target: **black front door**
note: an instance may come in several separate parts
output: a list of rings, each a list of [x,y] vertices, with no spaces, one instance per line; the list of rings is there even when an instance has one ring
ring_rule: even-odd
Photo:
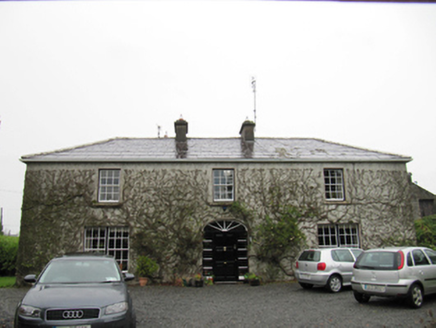
[[[215,263],[213,273],[216,281],[236,281],[238,277],[237,254],[237,234],[230,232],[219,232],[214,235],[215,246],[213,250],[213,257]]]
[[[203,273],[206,275],[213,275],[215,281],[238,281],[241,276],[248,271],[247,248],[247,233],[245,227],[240,223],[233,221],[218,221],[208,225],[205,229],[205,233],[203,253]]]

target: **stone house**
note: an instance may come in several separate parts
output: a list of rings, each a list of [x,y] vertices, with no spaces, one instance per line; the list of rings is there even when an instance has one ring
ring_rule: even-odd
[[[367,248],[415,241],[413,221],[418,215],[412,201],[409,177],[406,167],[411,158],[348,146],[316,139],[290,138],[256,138],[254,122],[246,121],[241,125],[240,138],[187,138],[188,123],[181,119],[175,122],[176,138],[118,138],[73,148],[22,157],[21,161],[27,165],[22,211],[21,230],[17,269],[19,278],[42,267],[51,257],[70,252],[96,251],[114,255],[123,270],[135,271],[135,262],[138,255],[144,254],[156,259],[160,267],[156,280],[167,282],[198,272],[214,276],[217,281],[239,281],[247,271],[254,271],[269,279],[284,279],[291,275],[295,257],[303,247],[356,247]],[[275,263],[259,256],[263,241],[257,239],[256,234],[263,221],[276,222],[288,208],[297,208],[300,214],[296,218],[299,229],[305,235],[305,241],[286,249]]]

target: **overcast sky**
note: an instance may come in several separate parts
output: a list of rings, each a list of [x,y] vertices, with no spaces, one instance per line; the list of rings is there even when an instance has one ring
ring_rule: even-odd
[[[254,119],[254,103],[251,81],[253,75],[257,80],[257,137],[310,137],[414,157],[408,168],[420,186],[436,194],[436,4],[424,4],[252,1],[100,1],[86,2],[64,1],[27,2],[0,2],[0,205],[3,209],[5,231],[18,232],[26,166],[18,160],[23,155],[55,150],[117,137],[157,137],[159,124],[170,137],[174,136],[174,121],[183,116],[189,123],[189,137],[236,137],[245,118]]]

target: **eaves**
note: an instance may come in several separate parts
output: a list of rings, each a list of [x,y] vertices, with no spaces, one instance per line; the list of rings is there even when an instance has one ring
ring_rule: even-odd
[[[318,158],[314,159],[304,158],[281,158],[277,159],[263,158],[252,159],[222,158],[192,159],[151,159],[129,158],[120,159],[110,158],[94,158],[90,159],[76,158],[68,158],[58,159],[52,158],[48,159],[28,158],[22,158],[21,161],[27,164],[34,163],[56,163],[60,164],[75,163],[79,164],[92,163],[155,163],[173,163],[171,164],[184,163],[405,163],[412,161],[412,157],[403,157],[401,158],[382,158],[384,159],[376,158]]]

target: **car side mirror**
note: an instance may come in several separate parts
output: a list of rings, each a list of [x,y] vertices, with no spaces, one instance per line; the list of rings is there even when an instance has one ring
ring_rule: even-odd
[[[134,274],[128,273],[123,273],[124,279],[126,281],[130,281],[135,279],[135,278]]]
[[[26,275],[24,278],[24,281],[28,283],[35,283],[36,281],[36,275],[34,274],[28,274],[30,275]]]

